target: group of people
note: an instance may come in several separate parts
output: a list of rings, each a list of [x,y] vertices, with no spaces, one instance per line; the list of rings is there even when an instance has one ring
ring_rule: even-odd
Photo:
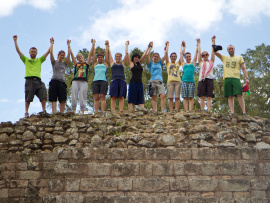
[[[70,55],[74,66],[74,77],[72,81],[71,91],[72,99],[72,109],[75,114],[79,94],[80,96],[80,105],[81,113],[84,114],[86,107],[86,103],[88,88],[88,80],[87,76],[91,60],[94,68],[94,78],[92,84],[92,88],[94,99],[94,112],[98,113],[100,103],[101,111],[105,111],[106,103],[106,96],[108,89],[108,85],[106,73],[110,63],[112,75],[109,93],[111,97],[111,110],[114,111],[116,107],[116,100],[119,99],[119,110],[123,112],[124,106],[124,100],[127,94],[127,84],[125,80],[124,67],[127,63],[130,68],[132,75],[129,85],[128,98],[128,108],[130,111],[137,105],[144,108],[144,91],[142,79],[143,68],[142,65],[145,59],[151,75],[149,86],[149,94],[152,98],[152,109],[157,112],[157,96],[159,96],[161,101],[161,111],[165,112],[165,88],[163,83],[162,66],[165,61],[168,76],[167,83],[167,93],[169,101],[169,109],[178,111],[179,107],[180,93],[183,99],[183,106],[186,111],[192,111],[193,107],[193,99],[195,95],[195,84],[194,77],[197,58],[200,67],[199,80],[197,90],[197,94],[200,98],[200,106],[203,111],[205,108],[205,97],[207,101],[207,110],[211,112],[212,100],[214,96],[214,79],[213,68],[216,55],[223,63],[224,81],[224,96],[228,98],[229,107],[232,115],[234,114],[234,96],[237,96],[243,114],[246,114],[240,79],[240,68],[241,68],[247,83],[249,82],[247,73],[242,56],[234,56],[235,49],[233,45],[229,45],[227,49],[230,56],[224,56],[217,52],[219,50],[215,44],[215,36],[212,37],[212,50],[210,59],[207,51],[201,52],[201,44],[200,39],[196,39],[197,43],[195,54],[192,61],[191,53],[186,51],[186,43],[182,40],[180,51],[180,58],[177,62],[177,55],[175,52],[171,53],[169,58],[169,42],[165,42],[164,55],[161,59],[159,53],[153,53],[151,61],[150,55],[153,44],[151,41],[142,56],[136,52],[130,57],[128,49],[129,41],[125,42],[125,55],[122,61],[122,53],[116,53],[114,59],[111,53],[109,41],[105,40],[105,53],[101,52],[95,54],[95,39],[91,40],[92,46],[86,61],[80,52],[75,57],[70,46],[72,40],[67,40],[68,50],[67,57],[64,50],[58,52],[57,61],[54,57],[53,50],[54,39],[50,38],[50,46],[46,53],[37,59],[37,50],[34,46],[29,49],[30,58],[26,57],[20,50],[17,42],[18,36],[13,36],[16,50],[25,65],[25,117],[29,117],[29,106],[35,95],[39,98],[42,105],[43,112],[46,113],[47,91],[45,85],[41,80],[41,65],[50,53],[51,62],[53,71],[53,75],[49,85],[49,100],[52,104],[52,112],[56,114],[57,108],[57,99],[60,104],[60,112],[64,112],[67,98],[67,86],[65,82],[65,70],[70,61]],[[181,65],[183,73],[182,80],[180,77],[180,69]]]

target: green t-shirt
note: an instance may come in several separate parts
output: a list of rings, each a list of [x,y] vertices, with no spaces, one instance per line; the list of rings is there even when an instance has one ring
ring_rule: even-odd
[[[25,78],[30,77],[37,77],[41,78],[41,64],[46,60],[44,56],[42,56],[39,58],[34,58],[36,59],[29,58],[24,55],[21,58],[21,59],[25,65]]]

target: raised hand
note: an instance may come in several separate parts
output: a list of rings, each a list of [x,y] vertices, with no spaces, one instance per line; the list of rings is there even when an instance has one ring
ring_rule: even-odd
[[[14,41],[16,41],[18,37],[17,35],[14,35],[13,38]]]
[[[70,46],[71,40],[68,39],[67,42],[68,46],[69,44]]]
[[[129,40],[125,42],[125,45],[129,45]]]
[[[109,41],[107,39],[105,42],[105,45],[109,45]]]
[[[149,47],[153,47],[153,42],[152,40],[149,44]]]

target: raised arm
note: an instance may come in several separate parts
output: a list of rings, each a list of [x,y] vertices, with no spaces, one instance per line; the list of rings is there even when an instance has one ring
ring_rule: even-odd
[[[165,60],[166,66],[169,62],[169,58],[168,54],[169,50],[169,42],[168,41],[166,42],[167,46],[166,47],[167,51],[165,52],[166,58],[165,57],[166,62]]]
[[[150,56],[151,50],[153,46],[153,41],[151,41],[148,46],[147,50],[144,52],[145,53],[142,55],[147,57],[147,65],[149,65],[151,60],[150,61]],[[142,57],[141,59],[143,62],[142,58],[145,59]]]
[[[182,41],[182,42],[180,50],[180,61],[179,59],[181,66],[184,66],[185,63],[184,58],[185,51],[186,45],[185,41]]]
[[[215,53],[213,47],[212,48],[211,56],[211,60],[214,64],[215,58]],[[216,36],[215,35],[211,38],[212,40],[212,45],[215,45],[215,40]]]
[[[68,48],[68,52],[65,62],[67,65],[69,64],[70,60],[71,49],[70,46],[71,40],[68,39],[67,42]]]
[[[198,44],[200,40],[201,39],[196,39],[197,42],[196,49],[193,60],[192,62],[194,66],[196,65],[198,53]]]
[[[163,64],[166,58],[166,55],[168,55],[168,48],[169,42],[167,41],[166,40],[165,47],[164,55],[161,59],[161,63]]]
[[[125,56],[123,62],[122,63],[124,67],[127,62],[128,64],[128,65],[131,69],[133,66],[133,62],[131,62],[131,61],[128,49],[129,41],[126,41],[125,44]]]
[[[114,63],[113,57],[111,53],[109,42],[110,41],[107,41],[108,43],[109,44],[105,46],[107,47],[108,45],[108,53],[109,61],[111,67]]]
[[[92,46],[89,52],[88,57],[86,62],[89,66],[91,62],[91,56],[93,52],[94,47],[92,43]]]
[[[14,35],[13,38],[15,45],[16,50],[19,55],[20,59],[23,55],[23,54],[20,50],[17,42],[18,36],[16,35]]]
[[[95,39],[91,39],[92,44],[93,48],[93,59],[92,57],[94,68],[97,63],[97,58],[95,52],[95,46],[96,40]]]
[[[222,55],[220,53],[216,52],[214,52],[215,56],[216,56],[221,60]],[[216,40],[216,35],[215,38]]]
[[[201,50],[201,41],[200,40],[196,43],[198,43],[198,59],[199,65],[202,61]]]
[[[105,58],[104,63],[107,68],[108,68],[109,60],[110,56],[109,58],[109,42],[107,39],[105,42],[106,47],[105,48]]]
[[[70,51],[70,52],[73,64],[76,66],[77,62],[77,61],[74,55],[70,45],[69,44],[70,49],[69,47]]]
[[[51,43],[49,48],[43,55],[45,59],[46,59],[48,55],[50,52],[51,48],[53,45],[53,43]]]
[[[50,48],[50,56],[51,62],[52,64],[55,60],[53,53],[53,50],[54,38],[50,38],[51,47]]]

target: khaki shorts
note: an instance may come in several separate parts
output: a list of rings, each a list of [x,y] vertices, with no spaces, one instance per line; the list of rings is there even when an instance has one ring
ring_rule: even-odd
[[[174,94],[175,96],[175,98],[180,98],[181,82],[179,81],[171,81],[167,83],[167,92],[168,98],[174,98]]]
[[[163,94],[165,94],[165,89],[162,81],[160,80],[154,80],[150,81],[151,84],[154,89],[154,91],[153,95],[155,96]]]

